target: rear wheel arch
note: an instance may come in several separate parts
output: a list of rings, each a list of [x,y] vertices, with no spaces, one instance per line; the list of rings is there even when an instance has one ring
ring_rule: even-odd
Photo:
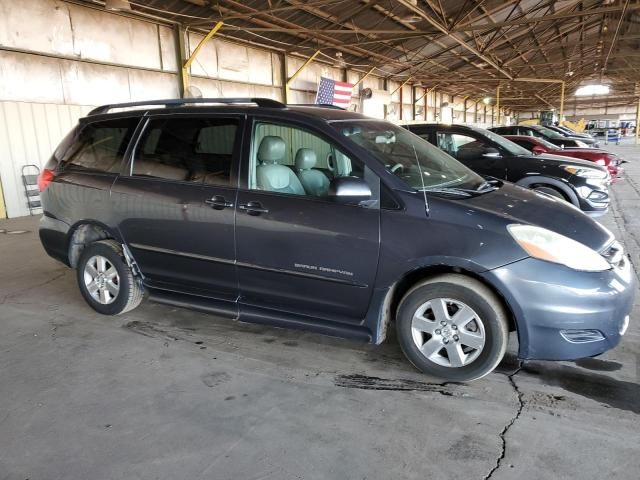
[[[100,240],[111,239],[119,241],[119,236],[111,229],[100,222],[89,220],[76,223],[71,228],[68,235],[68,262],[71,267],[75,268],[84,248],[89,244]]]

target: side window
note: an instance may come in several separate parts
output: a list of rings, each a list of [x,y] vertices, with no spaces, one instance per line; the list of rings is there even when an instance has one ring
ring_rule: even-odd
[[[135,156],[132,173],[136,176],[142,176],[197,183],[225,186],[230,184],[230,175],[239,124],[238,119],[218,118],[159,118],[151,120],[146,128]]]
[[[257,123],[254,128],[248,183],[250,189],[271,191],[279,193],[299,195],[328,199],[331,183],[341,177],[354,177],[362,179],[368,183],[373,195],[369,206],[378,204],[380,188],[379,178],[361,162],[354,160],[342,152],[333,144],[308,131],[298,128],[270,123]]]
[[[437,132],[438,147],[457,159],[462,161],[473,160],[480,157],[490,145],[484,141],[467,135],[447,132]]]
[[[65,168],[97,172],[119,173],[124,154],[138,122],[139,118],[125,118],[91,123],[82,128],[68,152],[64,161]]]
[[[530,150],[537,144],[535,144],[532,142],[524,140],[518,140],[514,143],[520,144],[519,145],[526,149]]]

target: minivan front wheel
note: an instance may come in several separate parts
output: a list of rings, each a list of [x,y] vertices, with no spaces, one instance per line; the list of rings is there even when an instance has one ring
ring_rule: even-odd
[[[402,299],[398,308],[396,324],[399,341],[403,351],[412,364],[425,373],[453,381],[470,381],[483,377],[492,371],[502,359],[506,350],[508,338],[508,325],[506,313],[500,301],[491,290],[478,281],[461,274],[447,274],[431,278],[414,286]]]
[[[115,240],[102,240],[87,245],[82,252],[77,265],[77,281],[81,292],[85,300],[93,309],[102,314],[109,315],[115,315],[127,312],[138,306],[142,301],[144,292],[124,258],[121,247]]]

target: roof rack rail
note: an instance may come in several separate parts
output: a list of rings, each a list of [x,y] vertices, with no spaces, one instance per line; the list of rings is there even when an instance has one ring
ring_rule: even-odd
[[[345,110],[344,108],[331,104],[288,104],[285,106],[293,106],[312,107],[325,108],[334,109]]]
[[[278,101],[267,98],[182,98],[180,99],[171,99],[143,101],[103,105],[96,108],[89,112],[88,116],[108,113],[111,109],[150,106],[162,106],[166,107],[181,106],[192,104],[254,104],[259,107],[270,108],[286,108],[286,105]]]

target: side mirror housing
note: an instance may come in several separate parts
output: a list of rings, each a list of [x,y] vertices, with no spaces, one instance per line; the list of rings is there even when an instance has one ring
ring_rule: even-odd
[[[544,148],[542,146],[536,145],[532,147],[532,152],[537,155],[542,154],[546,152]]]
[[[487,158],[492,158],[496,159],[501,157],[500,153],[497,149],[490,147],[485,149],[482,155],[482,157]]]
[[[333,179],[330,185],[328,195],[337,202],[348,204],[357,204],[363,201],[370,200],[372,196],[372,192],[366,181],[357,177],[338,177]]]

